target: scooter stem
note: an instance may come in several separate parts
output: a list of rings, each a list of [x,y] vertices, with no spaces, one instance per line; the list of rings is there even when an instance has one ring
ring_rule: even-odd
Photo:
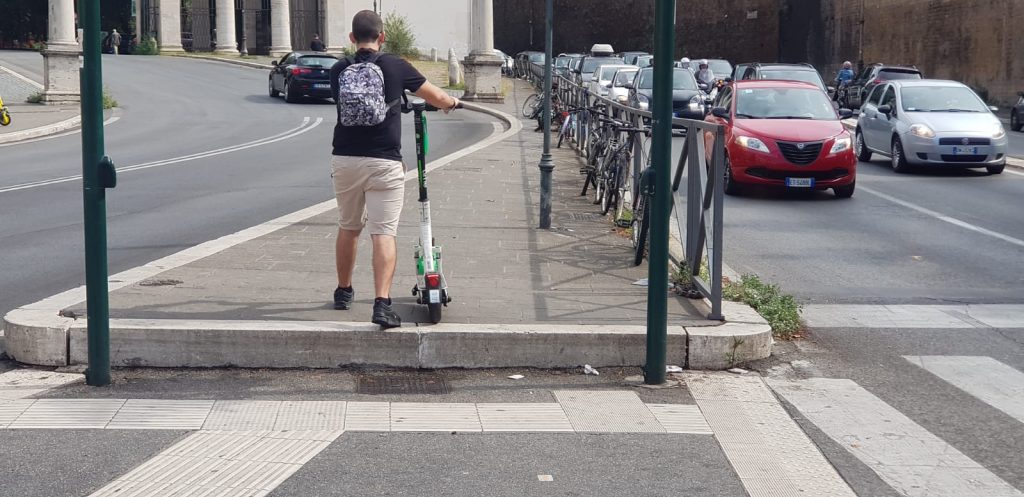
[[[428,195],[425,176],[426,134],[426,125],[423,113],[426,107],[424,102],[419,101],[412,104],[414,113],[416,139],[417,147],[416,153],[417,157],[417,168],[419,187],[419,201],[421,205],[420,234],[420,244],[424,261],[424,271],[428,273],[436,271],[432,243],[433,239]]]

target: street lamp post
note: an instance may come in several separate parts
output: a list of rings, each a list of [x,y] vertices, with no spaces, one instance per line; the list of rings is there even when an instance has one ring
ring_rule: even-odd
[[[655,15],[654,84],[651,109],[653,125],[652,142],[652,166],[655,172],[652,220],[650,235],[646,357],[644,375],[646,384],[663,384],[666,377],[667,351],[667,310],[669,211],[671,207],[671,148],[673,67],[675,16],[675,0],[656,0]]]
[[[100,19],[100,0],[79,0],[83,30],[83,67],[81,71],[81,91],[84,223],[86,276],[88,358],[87,383],[93,386],[104,386],[110,384],[108,276],[105,190],[116,185],[115,171],[112,163],[104,154],[104,146]]]
[[[541,172],[540,217],[540,229],[547,229],[551,228],[551,184],[554,165],[550,151],[551,139],[552,86],[553,24],[553,0],[546,0],[545,63],[544,75],[543,132],[543,151],[539,166]]]

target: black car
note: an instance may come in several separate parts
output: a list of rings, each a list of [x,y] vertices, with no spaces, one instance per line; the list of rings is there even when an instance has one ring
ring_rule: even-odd
[[[827,93],[829,89],[816,69],[811,64],[759,63],[739,64],[745,68],[740,80],[779,80],[800,81],[814,84]]]
[[[331,67],[339,60],[333,56],[322,53],[310,52],[293,52],[286,55],[279,61],[273,61],[269,79],[269,96],[276,97],[283,94],[286,102],[293,103],[304,97],[323,98],[333,98],[331,93],[330,74]]]
[[[923,79],[921,71],[911,66],[900,66],[872,63],[865,67],[851,82],[848,89],[848,102],[849,108],[860,108],[874,87],[881,83],[891,80],[912,79]]]
[[[1024,91],[1018,92],[1019,99],[1013,107],[1011,111],[1011,119],[1010,123],[1012,131],[1021,131],[1024,126],[1022,126],[1022,119],[1024,119]]]
[[[700,91],[693,74],[689,70],[680,68],[673,68],[673,117],[703,120],[705,116],[704,94]],[[650,110],[650,103],[653,97],[654,70],[651,66],[639,70],[629,88],[628,105],[646,111]]]

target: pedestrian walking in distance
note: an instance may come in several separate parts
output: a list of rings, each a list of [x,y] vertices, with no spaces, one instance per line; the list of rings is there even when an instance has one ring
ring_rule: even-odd
[[[110,36],[110,39],[114,55],[119,55],[119,49],[121,42],[121,35],[116,29],[112,29],[112,32]]]
[[[325,52],[326,50],[324,43],[321,40],[318,34],[314,34],[312,41],[310,43],[310,50],[317,52]]]
[[[397,259],[396,233],[404,199],[405,172],[401,152],[401,107],[405,91],[410,91],[431,105],[448,112],[458,107],[458,100],[431,83],[408,62],[396,56],[379,52],[387,37],[380,16],[371,10],[362,10],[353,17],[350,39],[357,49],[354,55],[341,60],[333,66],[330,73],[332,92],[336,102],[338,118],[333,140],[332,174],[339,215],[339,227],[336,245],[336,261],[338,285],[334,293],[334,308],[341,310],[349,309],[355,294],[352,284],[359,235],[367,227],[371,238],[375,297],[371,321],[385,329],[400,326],[402,320],[392,307],[390,292]]]

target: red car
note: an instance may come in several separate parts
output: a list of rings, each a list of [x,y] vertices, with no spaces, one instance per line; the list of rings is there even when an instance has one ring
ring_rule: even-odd
[[[795,81],[745,80],[733,82],[719,93],[707,121],[724,125],[726,161],[725,193],[732,195],[740,194],[744,185],[761,185],[785,187],[789,189],[833,189],[838,198],[850,198],[855,190],[856,162],[850,133],[845,130],[840,120],[853,114],[845,108],[837,112],[827,94],[815,85]],[[713,136],[706,132],[705,140],[713,140]],[[709,142],[706,150],[712,150]]]

